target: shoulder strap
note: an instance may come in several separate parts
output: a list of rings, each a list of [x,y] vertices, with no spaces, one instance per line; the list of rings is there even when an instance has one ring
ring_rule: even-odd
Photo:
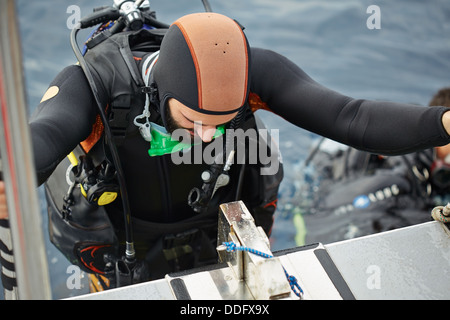
[[[111,37],[113,41],[117,41],[119,47],[119,51],[129,71],[138,90],[137,94],[146,93],[146,99],[143,114],[134,119],[134,124],[139,127],[140,131],[144,131],[143,136],[145,140],[145,125],[149,120],[150,114],[148,109],[151,93],[147,91],[150,88],[148,79],[145,70],[141,73],[135,60],[132,51],[137,50],[141,50],[145,51],[159,49],[147,57],[146,62],[142,66],[143,69],[146,69],[148,65],[153,65],[157,58],[162,37],[166,33],[162,31],[156,32],[151,30],[143,29],[137,32],[128,32]],[[131,101],[117,101],[111,105],[111,112],[114,114],[110,122],[111,128],[115,137],[116,144],[120,145],[124,141],[129,122],[128,116],[131,106]],[[146,121],[144,125],[136,123],[138,117],[145,117]],[[124,97],[123,99],[130,99],[130,97]]]
[[[103,36],[97,35],[100,40],[94,41],[95,37],[90,41],[89,50],[96,50],[102,43],[102,48],[99,54],[106,49],[109,53],[105,52],[106,55],[111,55],[114,50],[121,56],[116,58],[122,60],[122,70],[128,70],[134,85],[130,90],[130,94],[125,94],[115,97],[108,107],[109,121],[116,145],[121,145],[124,141],[127,130],[130,123],[129,115],[133,101],[132,95],[146,94],[149,88],[142,76],[133,54],[134,51],[147,52],[153,52],[158,51],[163,37],[164,37],[166,29],[143,29],[138,31],[129,31],[117,33],[112,35],[106,31],[102,32]],[[99,139],[103,130],[103,125],[95,127],[96,134],[89,137],[89,148],[93,146]],[[87,145],[84,141],[82,145]],[[110,59],[106,57],[103,59]]]

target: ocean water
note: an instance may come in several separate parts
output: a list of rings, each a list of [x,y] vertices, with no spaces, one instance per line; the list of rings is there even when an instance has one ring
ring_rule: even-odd
[[[243,25],[251,45],[271,49],[286,56],[297,64],[319,83],[344,94],[358,98],[404,102],[426,105],[434,93],[440,88],[450,86],[450,2],[446,0],[398,0],[394,1],[382,0],[282,0],[278,1],[260,0],[210,0],[213,11],[225,14],[237,20]],[[50,82],[62,68],[75,62],[69,40],[70,29],[76,19],[91,13],[93,8],[111,4],[104,0],[47,0],[33,1],[17,0],[17,8],[23,46],[24,68],[28,103],[30,112],[36,107]],[[266,112],[260,112],[268,128],[280,130],[280,147],[285,168],[285,177],[280,190],[280,197],[271,242],[273,251],[295,246],[296,231],[292,223],[294,207],[299,200],[294,195],[303,182],[299,173],[302,164],[312,147],[319,137],[293,125],[277,116]],[[87,293],[86,285],[79,289],[68,289],[66,284],[68,263],[47,240],[47,248],[54,299]],[[153,0],[150,4],[160,20],[170,23],[182,15],[203,10],[201,0]],[[43,203],[43,229],[46,224],[45,204]],[[372,7],[379,11],[371,11]]]

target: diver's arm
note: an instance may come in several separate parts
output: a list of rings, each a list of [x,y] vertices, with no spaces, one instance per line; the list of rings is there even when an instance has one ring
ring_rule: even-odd
[[[430,108],[407,104],[353,99],[326,88],[313,80],[296,65],[284,57],[271,51],[260,49],[252,49],[251,91],[257,94],[270,110],[292,123],[307,130],[362,150],[380,154],[403,154],[430,147],[449,143],[450,119],[450,114],[445,112],[449,108],[439,107]]]
[[[50,85],[49,89],[43,99],[34,112],[29,123],[30,127],[33,147],[35,158],[35,165],[39,184],[42,184],[54,170],[59,162],[66,156],[82,141],[91,133],[92,127],[97,113],[93,97],[86,79],[81,68],[74,65],[66,68],[60,73]]]

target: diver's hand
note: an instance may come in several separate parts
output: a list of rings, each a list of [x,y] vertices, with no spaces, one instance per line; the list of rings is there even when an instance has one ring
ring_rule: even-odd
[[[448,135],[449,134],[450,136],[450,111],[447,111],[443,114],[442,119],[442,123]]]
[[[8,214],[6,198],[5,186],[4,181],[0,180],[0,219],[6,219],[8,218]]]

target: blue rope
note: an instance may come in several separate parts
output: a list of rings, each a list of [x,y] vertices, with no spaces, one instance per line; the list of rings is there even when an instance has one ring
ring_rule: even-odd
[[[238,246],[233,242],[224,242],[222,243],[226,248],[227,252],[240,251],[250,252],[250,253],[266,258],[273,258],[273,255],[270,255],[260,251],[250,248],[242,246]],[[283,267],[284,272],[289,283],[291,289],[300,299],[304,293],[297,280],[294,276],[288,274],[285,268]]]

